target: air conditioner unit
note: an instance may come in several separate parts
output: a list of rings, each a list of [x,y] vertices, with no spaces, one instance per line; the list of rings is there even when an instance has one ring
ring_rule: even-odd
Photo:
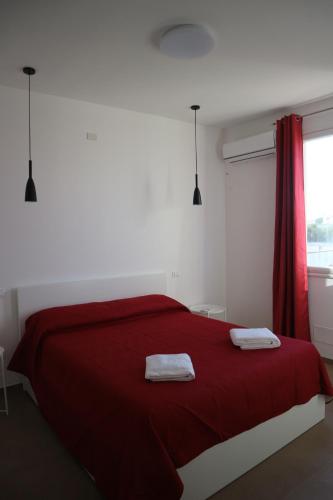
[[[263,133],[258,135],[229,143],[223,144],[223,157],[226,162],[230,164],[238,163],[247,160],[268,156],[274,154],[276,150],[275,141],[275,132],[273,129],[272,131]]]

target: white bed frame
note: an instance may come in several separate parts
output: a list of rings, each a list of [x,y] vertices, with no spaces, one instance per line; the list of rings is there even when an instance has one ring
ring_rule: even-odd
[[[184,484],[184,492],[181,500],[202,500],[207,498],[261,462],[325,418],[325,398],[321,395],[315,395],[308,403],[295,406],[285,413],[269,420],[257,426],[207,450],[183,467],[177,470]],[[19,327],[22,335],[26,318],[33,313],[44,308],[95,301],[109,300],[155,293],[166,294],[166,275],[161,272],[147,274],[124,276],[119,276],[108,278],[22,287],[17,289]],[[24,388],[36,403],[38,403],[29,382],[25,377],[23,381]]]

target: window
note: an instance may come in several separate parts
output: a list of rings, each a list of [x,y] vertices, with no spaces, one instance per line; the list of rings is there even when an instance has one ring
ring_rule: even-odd
[[[332,135],[304,141],[305,194],[306,219],[307,223],[307,261],[309,267],[333,267],[333,135]]]

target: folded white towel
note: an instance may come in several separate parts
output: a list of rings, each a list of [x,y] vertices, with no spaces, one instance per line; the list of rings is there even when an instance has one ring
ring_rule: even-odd
[[[267,328],[247,329],[240,329],[236,328],[230,330],[231,339],[234,345],[239,346],[242,350],[257,349],[264,349],[275,348],[280,347],[281,343],[278,337]]]
[[[159,354],[146,357],[146,366],[145,379],[153,381],[189,381],[195,379],[195,374],[190,356],[184,352],[180,354]]]

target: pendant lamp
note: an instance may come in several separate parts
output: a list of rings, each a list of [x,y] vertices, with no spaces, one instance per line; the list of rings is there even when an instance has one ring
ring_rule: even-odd
[[[32,171],[31,148],[31,123],[30,100],[30,77],[36,73],[35,69],[31,67],[24,67],[22,71],[24,74],[28,75],[29,83],[29,96],[28,100],[29,118],[29,175],[26,186],[25,193],[25,202],[36,202],[37,198],[35,185],[32,176]]]
[[[197,130],[196,123],[197,125],[196,116],[197,110],[199,110],[201,106],[197,105],[192,105],[191,108],[195,113],[195,187],[193,197],[193,205],[202,205],[201,193],[200,192],[198,185],[197,161]]]

